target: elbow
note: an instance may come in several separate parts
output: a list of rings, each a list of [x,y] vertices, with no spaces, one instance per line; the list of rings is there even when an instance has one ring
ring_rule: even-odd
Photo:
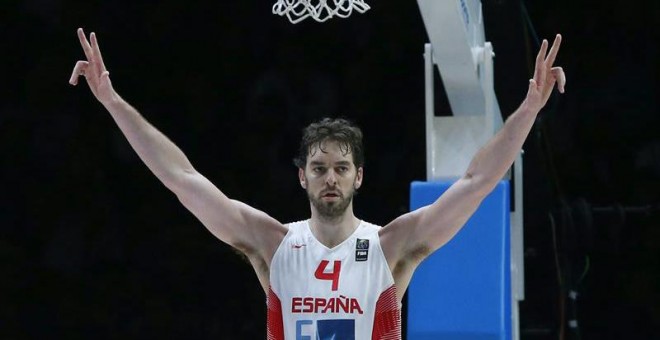
[[[157,176],[165,186],[171,191],[177,194],[191,182],[199,174],[192,168],[188,169],[182,169],[161,174],[160,176]]]
[[[469,171],[465,173],[462,179],[467,183],[470,188],[470,191],[474,193],[477,197],[484,197],[488,195],[495,187],[499,181],[498,177],[486,174],[476,173]]]

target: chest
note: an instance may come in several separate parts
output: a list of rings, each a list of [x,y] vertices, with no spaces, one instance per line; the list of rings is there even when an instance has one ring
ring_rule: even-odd
[[[392,284],[391,275],[377,242],[373,237],[353,237],[335,248],[329,249],[325,247],[308,234],[294,235],[284,241],[276,255],[276,259],[271,267],[271,284],[276,293],[282,297],[284,301],[296,302],[295,298],[315,297],[327,299],[339,297],[355,298],[365,302],[372,303],[377,299],[381,290]]]

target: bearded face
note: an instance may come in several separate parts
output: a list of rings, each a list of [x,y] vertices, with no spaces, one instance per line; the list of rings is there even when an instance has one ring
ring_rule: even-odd
[[[306,191],[313,209],[322,219],[334,219],[339,217],[347,211],[351,205],[354,194],[361,184],[363,168],[356,168],[353,162],[353,154],[336,141],[326,140],[321,147],[317,146],[311,149],[304,169],[300,169],[299,174],[301,184]]]
[[[325,219],[333,219],[342,215],[349,206],[352,201],[355,191],[352,186],[346,193],[341,192],[337,187],[333,188],[327,188],[319,193],[313,193],[309,188],[306,190],[309,199],[311,203],[315,208],[321,217]]]

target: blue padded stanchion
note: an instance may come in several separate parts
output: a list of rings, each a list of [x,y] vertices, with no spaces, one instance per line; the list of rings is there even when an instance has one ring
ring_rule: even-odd
[[[508,340],[512,338],[511,331],[512,317],[511,313],[510,236],[510,193],[508,180],[499,182],[495,189],[483,202],[459,233],[449,242],[422,262],[414,274],[408,289],[407,339],[412,340]],[[416,181],[411,183],[410,209],[414,210],[432,203],[453,183],[449,181],[429,182]]]

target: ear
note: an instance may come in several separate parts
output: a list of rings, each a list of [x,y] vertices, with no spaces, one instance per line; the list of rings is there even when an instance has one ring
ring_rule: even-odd
[[[357,170],[356,179],[355,177],[354,185],[354,189],[356,190],[360,188],[362,183],[363,177],[363,171],[364,171],[363,167],[359,167]]]
[[[305,173],[303,169],[301,168],[299,168],[299,170],[298,174],[300,183],[302,188],[305,189],[307,188],[306,178],[305,177]]]

